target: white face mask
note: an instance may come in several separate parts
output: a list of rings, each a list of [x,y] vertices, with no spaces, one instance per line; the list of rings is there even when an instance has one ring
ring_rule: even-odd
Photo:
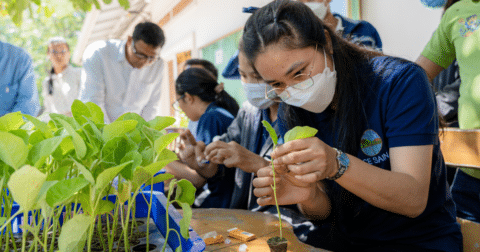
[[[241,82],[247,97],[248,101],[254,106],[259,108],[260,109],[265,109],[271,106],[274,102],[274,101],[265,98],[265,88],[267,88],[267,91],[271,89],[272,88],[265,83],[246,83],[242,81]]]
[[[325,2],[319,3],[321,2],[307,2],[303,4],[307,5],[314,13],[314,14],[322,20],[324,19],[327,13],[328,8]]]
[[[323,72],[311,77],[312,80],[308,79],[300,83],[295,84],[294,86],[300,86],[305,85],[313,80],[313,85],[305,89],[299,89],[292,86],[287,87],[279,96],[284,102],[292,106],[299,107],[314,113],[321,113],[329,106],[333,99],[337,82],[336,71],[327,67],[326,54],[324,50],[325,60],[325,68]],[[332,69],[335,69],[334,65]]]

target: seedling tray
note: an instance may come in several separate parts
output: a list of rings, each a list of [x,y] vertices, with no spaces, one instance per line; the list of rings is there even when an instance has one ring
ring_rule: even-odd
[[[160,231],[161,236],[158,234],[157,238],[164,239],[167,230],[166,223],[166,210],[167,200],[163,193],[154,191],[152,195],[149,191],[144,191],[145,198],[140,194],[136,196],[136,208],[135,215],[136,219],[146,218],[148,214],[148,206],[145,200],[149,201],[151,196],[153,196],[150,216],[157,229]],[[183,251],[194,252],[200,252],[205,250],[206,246],[204,242],[198,234],[190,227],[189,231],[190,239],[185,239],[180,236]],[[182,217],[171,204],[169,207],[169,220],[170,228],[176,229],[179,234],[180,232],[180,227],[179,222],[182,218]],[[20,227],[23,222],[23,214],[19,214],[11,223],[13,233],[20,233],[23,231]],[[179,246],[179,240],[176,232],[169,232],[168,244],[173,251]],[[19,209],[19,205],[14,203],[12,209],[12,215]],[[107,198],[114,203],[116,198],[113,194]],[[152,240],[150,244],[155,244],[158,242]],[[29,218],[32,218],[30,211],[29,213]],[[3,212],[3,205],[2,207],[2,214]]]

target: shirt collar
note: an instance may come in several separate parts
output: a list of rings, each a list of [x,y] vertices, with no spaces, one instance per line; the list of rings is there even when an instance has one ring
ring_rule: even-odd
[[[119,54],[118,53],[117,60],[120,61],[126,61],[126,59],[125,46],[127,41],[125,40],[120,43]]]
[[[335,31],[338,33],[343,33],[344,29],[343,23],[341,18],[336,16],[334,17],[338,20],[337,25]]]

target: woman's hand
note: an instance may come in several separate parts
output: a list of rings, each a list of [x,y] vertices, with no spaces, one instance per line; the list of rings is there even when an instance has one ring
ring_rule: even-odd
[[[275,167],[285,165],[298,181],[309,184],[316,182],[335,175],[338,169],[335,150],[316,137],[312,137],[310,138],[300,139],[291,141],[279,146],[272,152],[271,156]]]
[[[259,168],[269,165],[269,162],[260,156],[248,150],[242,146],[237,143],[233,141],[226,143],[222,141],[216,141],[209,144],[205,149],[205,158],[210,161],[218,164],[222,164],[228,167],[237,167],[241,169],[246,172],[252,172],[256,173]]]
[[[182,162],[187,164],[190,166],[195,160],[195,148],[197,144],[197,143],[194,137],[190,131],[191,130],[185,129],[180,135],[181,143],[179,147],[179,157]]]
[[[286,205],[297,204],[302,213],[308,217],[314,219],[325,219],[330,214],[331,206],[329,199],[324,190],[323,181],[307,184],[302,184],[289,174],[283,175],[276,175],[276,187],[277,201],[279,205]],[[258,197],[257,202],[260,206],[267,205],[275,205],[275,202],[273,190],[273,173],[271,167],[265,167],[258,170],[257,175],[258,177],[253,180],[254,191],[254,195]]]

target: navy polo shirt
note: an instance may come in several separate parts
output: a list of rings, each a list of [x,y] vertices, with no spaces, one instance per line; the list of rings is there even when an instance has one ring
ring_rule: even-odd
[[[235,169],[229,169],[219,164],[218,170],[215,176],[207,180],[207,186],[210,193],[199,207],[206,208],[228,208],[233,191],[233,184]],[[234,116],[226,110],[215,105],[213,101],[207,108],[204,114],[199,118],[196,135],[196,141],[202,141],[207,145],[212,142],[213,137],[224,134],[234,118]]]
[[[376,57],[363,69],[358,70],[359,81],[375,87],[362,99],[367,117],[357,154],[358,158],[381,169],[391,170],[389,149],[393,147],[427,145],[434,145],[428,201],[425,211],[419,217],[411,218],[377,208],[342,188],[336,182],[326,180],[328,194],[332,202],[332,217],[334,221],[336,250],[349,250],[396,244],[400,246],[405,245],[420,249],[436,249],[440,251],[460,251],[462,240],[459,226],[456,222],[455,208],[446,179],[446,169],[439,146],[438,131],[438,118],[434,95],[423,70],[414,63],[391,57]],[[317,137],[330,146],[334,146],[333,138],[336,134],[332,128],[332,111],[328,110],[313,117],[313,126],[319,130]],[[374,74],[367,75],[372,69]],[[316,236],[325,234],[317,233]]]

